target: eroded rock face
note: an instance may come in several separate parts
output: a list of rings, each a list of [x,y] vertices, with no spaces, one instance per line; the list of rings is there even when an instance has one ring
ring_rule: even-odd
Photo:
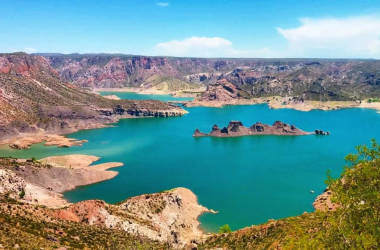
[[[253,124],[250,128],[250,130],[254,131],[252,132],[256,132],[256,131],[260,133],[260,132],[264,132],[265,128],[266,125],[267,127],[267,125],[260,123],[255,123],[257,124]]]
[[[229,131],[234,132],[241,132],[241,129],[240,128],[244,127],[241,121],[231,121],[228,126]]]
[[[324,191],[324,193],[318,196],[314,202],[313,205],[316,210],[323,211],[335,211],[339,206],[339,205],[332,202],[331,199],[332,195],[332,191],[327,187]]]
[[[161,101],[145,100],[110,100],[81,89],[77,88],[70,84],[65,84],[61,82],[59,75],[49,64],[46,58],[22,53],[15,53],[11,54],[0,54],[0,140],[12,138],[20,134],[40,132],[41,133],[58,134],[69,133],[84,129],[94,128],[104,126],[104,124],[116,122],[119,118],[126,118],[130,116],[143,116],[160,117],[177,116],[187,113],[181,108]],[[157,65],[165,64],[165,61],[144,59],[140,62],[136,62],[136,67],[153,68]],[[118,79],[123,79],[124,75],[117,78],[114,74],[123,62],[114,58],[106,68],[107,72]],[[132,105],[133,101],[137,105]]]
[[[200,101],[218,101],[225,102],[232,101],[238,98],[238,91],[236,87],[231,83],[224,79],[218,81],[214,83],[210,83],[206,90],[202,95],[200,98]]]
[[[192,244],[192,242],[198,242],[203,235],[202,231],[198,229],[199,223],[197,219],[200,214],[204,212],[212,212],[197,203],[197,198],[190,190],[183,188],[179,188],[160,193],[143,195],[131,198],[123,202],[119,205],[109,205],[102,201],[85,201],[72,205],[68,208],[59,210],[55,212],[55,216],[61,219],[79,222],[84,222],[93,225],[99,225],[118,230],[123,230],[132,234],[148,237],[151,239],[166,242],[176,249],[181,249]]]
[[[215,124],[212,128],[212,131],[219,131],[220,130],[218,126],[218,125]]]
[[[3,194],[9,194],[9,197],[16,199],[20,198],[19,197],[19,195],[25,188],[26,184],[23,178],[19,177],[13,172],[9,170],[0,169],[0,193]]]
[[[276,121],[272,126],[266,124],[258,123],[254,124],[248,128],[244,126],[241,121],[231,121],[228,126],[223,128],[222,130],[217,129],[217,125],[214,125],[211,132],[208,134],[203,133],[199,131],[193,135],[194,137],[201,136],[229,137],[241,136],[252,135],[307,135],[312,133],[303,131],[297,128],[293,125],[289,125],[280,121]]]

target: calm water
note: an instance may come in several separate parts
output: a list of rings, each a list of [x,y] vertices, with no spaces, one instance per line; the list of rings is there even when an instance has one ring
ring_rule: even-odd
[[[102,157],[100,162],[121,161],[126,165],[116,169],[120,174],[111,180],[84,187],[65,193],[65,197],[73,202],[89,199],[102,199],[111,203],[117,202],[132,196],[180,187],[189,188],[197,195],[201,204],[218,211],[218,214],[205,214],[200,217],[202,228],[208,231],[217,231],[221,225],[228,223],[233,230],[274,219],[300,214],[306,211],[313,211],[312,203],[315,198],[325,187],[326,170],[331,169],[335,177],[339,175],[345,163],[344,156],[353,151],[356,145],[367,143],[373,138],[380,136],[380,114],[373,110],[356,109],[302,112],[288,109],[272,110],[264,104],[252,106],[231,106],[223,108],[188,108],[189,114],[182,117],[133,119],[121,120],[115,127],[102,129],[82,131],[69,135],[70,137],[90,140],[81,147],[65,148],[46,147],[37,144],[29,150],[19,151],[3,147],[0,154],[22,157],[36,156],[40,158],[52,155],[77,154],[88,154]],[[331,136],[257,136],[234,138],[192,138],[193,131],[198,127],[202,131],[208,132],[215,123],[223,127],[231,120],[240,120],[247,126],[259,121],[272,124],[276,119],[296,125],[301,129],[312,131],[316,128],[331,131]],[[310,190],[316,191],[311,195]]]
[[[98,93],[103,96],[106,95],[115,95],[122,99],[128,99],[143,100],[150,99],[164,101],[189,101],[193,99],[194,98],[188,97],[174,97],[170,95],[157,95],[143,94],[139,94],[132,92],[109,92],[103,91]]]

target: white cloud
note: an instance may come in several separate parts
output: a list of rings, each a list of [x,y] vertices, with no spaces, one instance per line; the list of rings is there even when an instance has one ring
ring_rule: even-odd
[[[274,53],[270,48],[265,48],[258,50],[237,50],[232,47],[232,42],[223,38],[215,37],[211,38],[207,37],[192,37],[182,40],[174,40],[164,43],[160,43],[155,46],[155,54],[159,55],[170,56],[177,56],[200,57],[270,57],[274,55]]]
[[[168,7],[169,6],[169,2],[157,2],[156,5],[160,7]]]
[[[23,49],[26,51],[24,52],[30,53],[34,53],[38,51],[34,48],[27,47]]]
[[[288,54],[292,57],[306,57],[380,57],[380,18],[365,16],[359,16],[343,19],[330,18],[320,19],[309,19],[311,18],[300,19],[301,24],[298,28],[289,29],[277,28],[277,31],[288,41],[289,47]]]

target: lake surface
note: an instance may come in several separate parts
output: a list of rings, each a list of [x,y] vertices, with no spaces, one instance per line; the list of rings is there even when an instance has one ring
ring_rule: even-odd
[[[186,108],[190,113],[182,117],[130,119],[120,120],[115,127],[81,131],[67,136],[74,138],[90,140],[81,147],[65,148],[46,147],[41,144],[32,146],[30,150],[13,150],[8,147],[1,147],[0,155],[4,156],[29,157],[33,156],[40,158],[52,155],[79,154],[97,155],[103,158],[98,162],[123,162],[125,166],[115,169],[120,173],[114,179],[88,186],[80,187],[64,194],[71,203],[89,199],[101,199],[111,203],[115,203],[133,196],[181,187],[189,188],[197,195],[200,203],[208,208],[216,210],[219,214],[205,214],[200,217],[201,227],[207,231],[217,231],[220,226],[227,223],[234,230],[275,219],[301,214],[306,211],[313,211],[312,203],[318,194],[322,193],[325,187],[326,172],[330,169],[337,178],[345,165],[344,156],[353,151],[356,145],[360,145],[380,136],[380,115],[375,110],[361,109],[350,109],[331,111],[318,111],[304,112],[287,109],[272,110],[265,104],[250,106],[230,106],[222,108],[208,108],[202,107]],[[332,133],[328,136],[252,136],[233,138],[193,138],[192,134],[196,128],[208,133],[214,124],[225,126],[231,120],[241,120],[245,126],[249,126],[258,121],[271,124],[277,120],[292,124],[306,131],[321,129]]]
[[[154,100],[167,101],[190,101],[194,99],[191,97],[174,97],[170,95],[157,95],[143,94],[139,94],[132,92],[110,92],[102,91],[98,93],[102,96],[107,95],[115,95],[122,99],[126,99],[145,100],[150,99]]]

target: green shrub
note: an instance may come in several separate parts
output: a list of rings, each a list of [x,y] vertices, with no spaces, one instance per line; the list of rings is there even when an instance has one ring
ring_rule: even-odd
[[[232,231],[229,226],[230,225],[226,224],[222,226],[219,228],[219,233],[231,233]]]
[[[23,199],[25,195],[25,191],[23,188],[19,194],[20,199]]]

